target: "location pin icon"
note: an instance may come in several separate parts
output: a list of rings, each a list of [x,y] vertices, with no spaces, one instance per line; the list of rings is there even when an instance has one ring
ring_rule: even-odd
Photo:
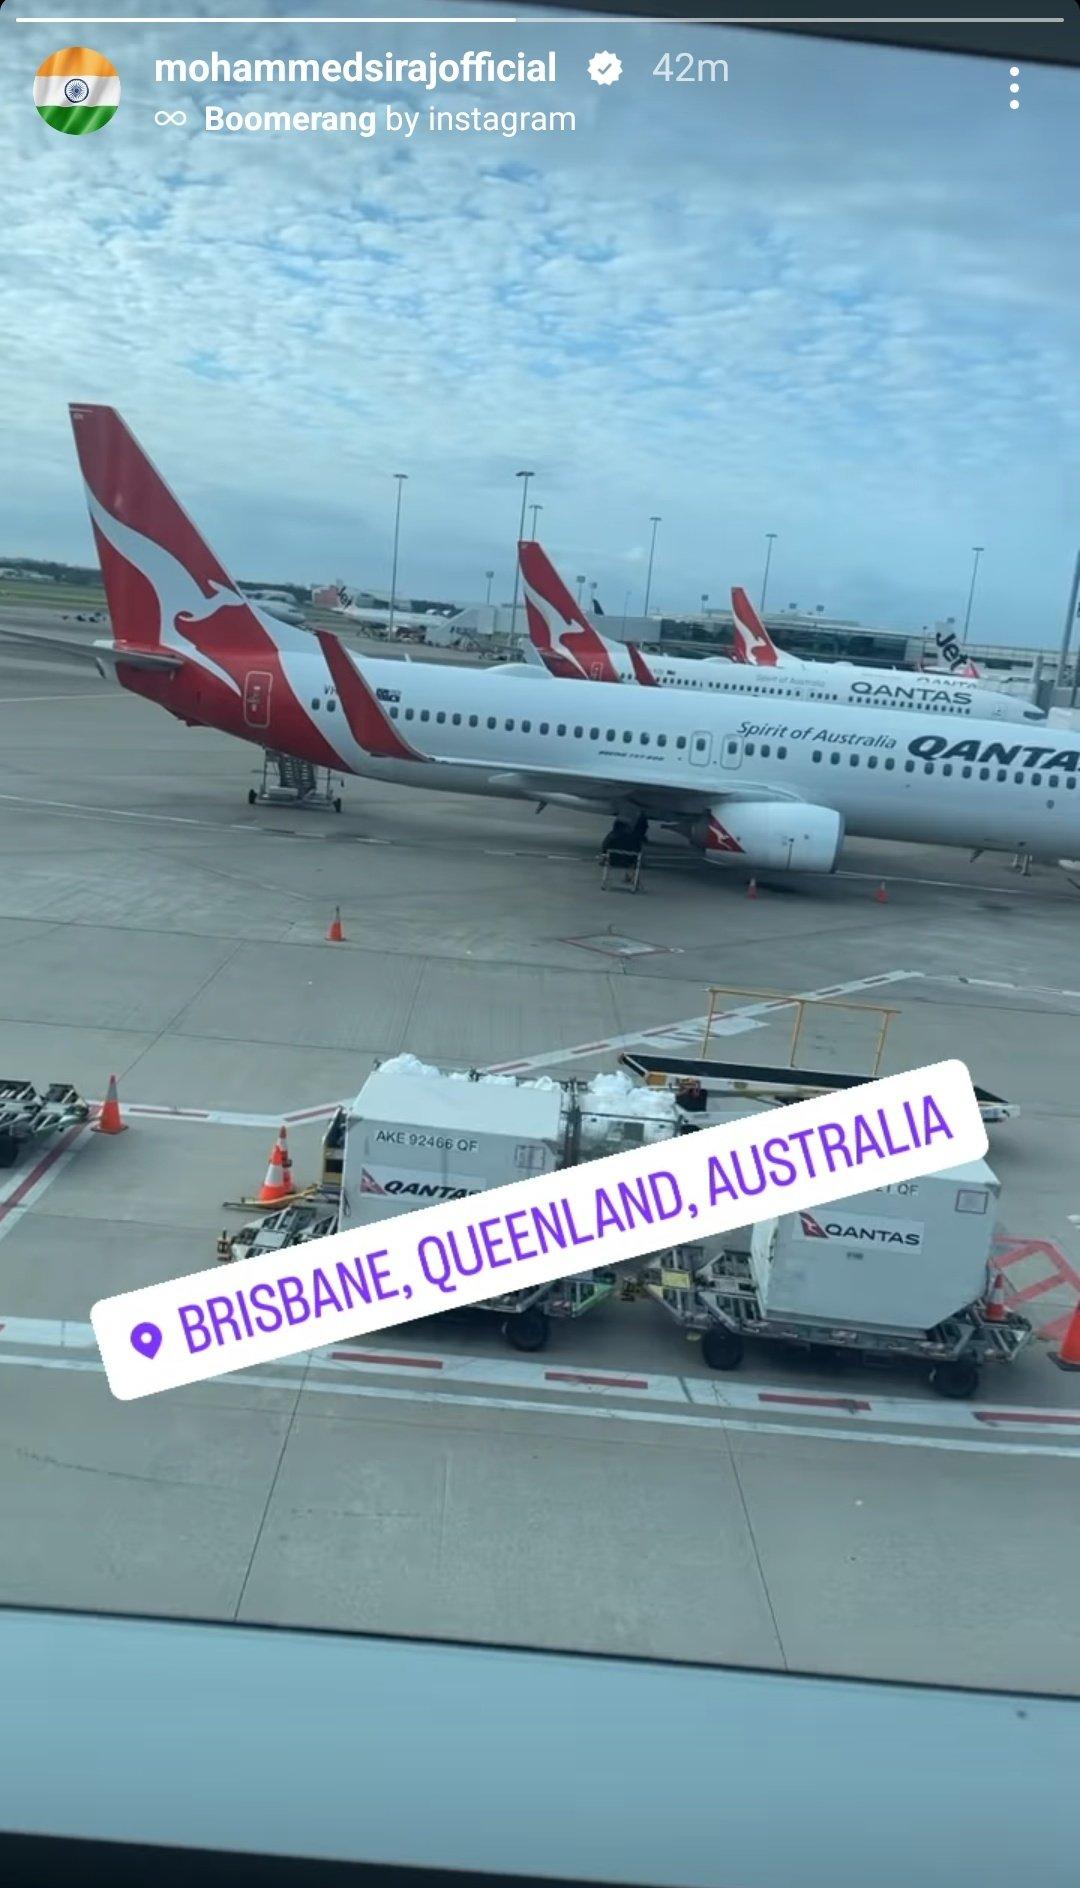
[[[131,1333],[131,1343],[140,1354],[151,1360],[155,1357],[162,1343],[162,1332],[159,1327],[150,1322],[144,1322],[135,1326]]]

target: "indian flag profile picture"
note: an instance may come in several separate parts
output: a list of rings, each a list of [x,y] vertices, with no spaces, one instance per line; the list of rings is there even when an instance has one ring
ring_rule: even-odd
[[[114,65],[101,54],[87,47],[71,46],[53,53],[38,67],[34,82],[34,101],[40,117],[54,130],[68,134],[78,135],[99,130],[109,123],[118,108],[121,92],[120,80]]]

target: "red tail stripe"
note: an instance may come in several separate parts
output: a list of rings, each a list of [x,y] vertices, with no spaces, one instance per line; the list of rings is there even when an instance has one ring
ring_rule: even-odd
[[[324,629],[315,633],[334,682],[351,733],[360,748],[372,758],[390,758],[416,761],[427,758],[404,740],[379,704],[362,674],[337,637]]]

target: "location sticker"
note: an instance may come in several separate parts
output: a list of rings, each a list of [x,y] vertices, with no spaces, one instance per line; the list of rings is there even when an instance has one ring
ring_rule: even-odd
[[[131,1345],[143,1356],[151,1360],[155,1357],[162,1343],[162,1331],[155,1323],[143,1322],[136,1325],[131,1331]]]

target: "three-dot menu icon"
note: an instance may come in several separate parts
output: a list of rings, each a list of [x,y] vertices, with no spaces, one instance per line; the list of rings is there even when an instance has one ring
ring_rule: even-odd
[[[1009,67],[1010,79],[1009,91],[1011,96],[1009,101],[1010,109],[1014,111],[1019,109],[1019,98],[1020,86],[1019,81],[1020,69],[1017,65]]]

